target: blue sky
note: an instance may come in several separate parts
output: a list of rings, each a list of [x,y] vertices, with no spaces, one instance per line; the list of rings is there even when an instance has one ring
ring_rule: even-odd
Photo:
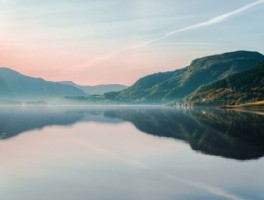
[[[48,0],[44,1],[32,0],[0,0],[0,41],[2,45],[0,49],[0,65],[9,67],[32,76],[39,76],[51,80],[72,80],[81,84],[119,83],[132,84],[140,77],[155,72],[172,70],[186,66],[195,58],[217,53],[221,53],[229,51],[244,50],[258,51],[264,54],[264,28],[262,24],[264,20],[264,1],[235,0],[235,1],[221,0],[99,0],[95,1],[87,0]]]

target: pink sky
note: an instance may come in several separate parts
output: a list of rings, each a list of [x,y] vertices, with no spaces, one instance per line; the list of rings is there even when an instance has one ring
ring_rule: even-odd
[[[251,50],[263,53],[263,27],[258,22],[264,20],[263,10],[264,0],[253,1],[245,0],[224,3],[216,0],[206,0],[202,2],[183,3],[179,0],[163,2],[159,0],[147,1],[120,1],[114,0],[110,2],[105,0],[91,1],[78,0],[74,1],[67,0],[59,1],[48,0],[44,1],[29,0],[25,1],[15,0],[0,0],[0,66],[7,67],[33,77],[41,77],[47,80],[58,81],[70,80],[83,85],[90,85],[116,83],[130,85],[143,76],[157,72],[174,70],[189,65],[193,59],[213,54],[239,50]]]
[[[127,51],[118,54],[114,54],[109,57],[107,53],[105,54],[94,55],[92,52],[90,55],[84,51],[79,50],[78,47],[63,45],[41,44],[43,45],[34,44],[22,45],[18,44],[4,44],[0,52],[1,65],[18,71],[24,74],[35,77],[41,77],[45,79],[54,81],[71,80],[79,84],[89,85],[113,83],[119,83],[129,85],[133,83],[140,77],[153,73],[161,71],[174,70],[177,68],[183,67],[188,64],[194,55],[190,54],[187,56],[178,51],[177,56],[172,57],[168,54],[164,55],[153,47],[150,48],[146,47],[139,50]]]

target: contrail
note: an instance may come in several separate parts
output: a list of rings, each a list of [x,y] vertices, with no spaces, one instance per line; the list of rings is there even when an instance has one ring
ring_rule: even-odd
[[[169,32],[166,34],[154,39],[143,42],[139,44],[134,45],[117,50],[110,53],[106,54],[96,57],[89,62],[86,66],[89,65],[96,63],[96,62],[109,59],[121,53],[131,49],[135,49],[140,48],[159,41],[165,39],[174,35],[178,33],[180,33],[196,29],[213,25],[220,23],[227,20],[232,17],[233,17],[250,9],[251,8],[264,3],[264,0],[259,0],[244,6],[232,11],[226,13],[215,17],[203,22],[202,22],[192,25],[179,29],[173,30]]]
[[[155,42],[165,39],[175,34],[192,30],[203,27],[209,26],[220,23],[234,16],[246,11],[247,10],[257,5],[264,3],[264,0],[259,0],[255,2],[244,6],[235,10],[213,18],[206,21],[179,29],[171,31],[168,33],[158,38],[144,42],[138,45],[135,45],[134,48],[138,48]]]

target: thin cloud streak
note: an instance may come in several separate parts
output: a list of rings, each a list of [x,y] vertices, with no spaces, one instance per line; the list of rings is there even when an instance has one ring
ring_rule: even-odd
[[[248,10],[251,8],[263,3],[264,3],[264,0],[260,0],[253,3],[249,4],[237,9],[219,16],[213,18],[203,22],[183,28],[175,30],[174,30],[158,38],[144,42],[138,45],[134,46],[134,48],[137,48],[142,47],[155,42],[162,40],[174,35],[175,34],[188,31],[191,30],[204,27],[209,26],[223,22],[232,17]]]
[[[257,1],[252,3],[244,6],[237,9],[224,14],[218,16],[203,22],[189,26],[188,26],[184,28],[174,30],[160,37],[150,40],[134,45],[117,50],[110,53],[99,56],[93,59],[88,63],[86,63],[86,67],[101,61],[109,59],[123,52],[130,50],[144,47],[156,42],[163,40],[172,36],[178,33],[180,33],[196,29],[213,25],[218,24],[244,12],[250,9],[251,8],[264,3],[264,0],[259,0]],[[201,43],[202,46],[205,43]],[[196,45],[198,44],[200,43],[196,43]]]
[[[214,43],[199,42],[177,42],[175,43],[161,43],[157,45],[214,45]]]

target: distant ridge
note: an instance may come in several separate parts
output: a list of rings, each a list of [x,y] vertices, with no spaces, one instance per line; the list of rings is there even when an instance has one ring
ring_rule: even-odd
[[[76,87],[80,89],[88,95],[100,94],[99,95],[109,92],[117,92],[125,89],[129,87],[124,85],[118,84],[107,84],[91,86],[85,86],[79,85],[71,81],[62,81],[58,83],[61,83],[65,85],[70,85]]]
[[[45,80],[41,78],[35,78],[24,75],[14,70],[4,67],[0,67],[0,98],[12,98],[35,99],[60,97],[69,96],[80,96],[85,95],[83,91],[75,87],[54,82]]]

